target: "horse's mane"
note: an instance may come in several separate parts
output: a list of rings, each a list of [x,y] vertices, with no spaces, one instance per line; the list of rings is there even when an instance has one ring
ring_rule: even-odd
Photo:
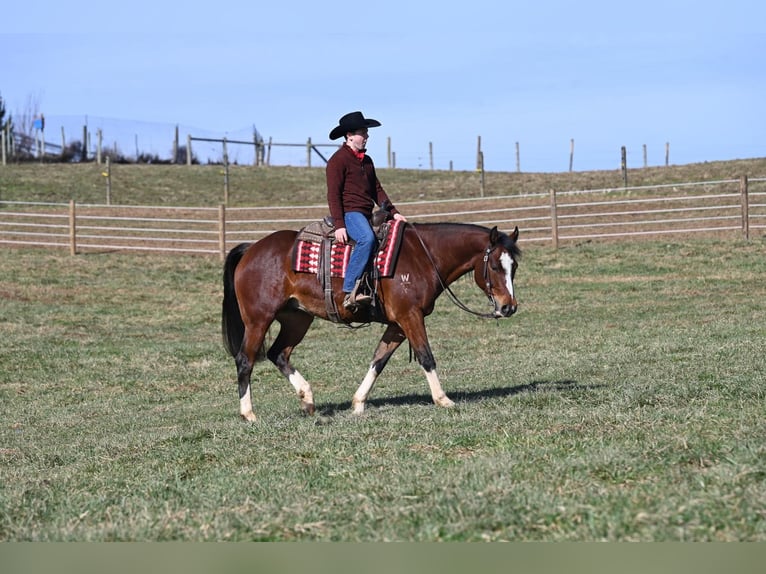
[[[433,223],[419,223],[411,224],[418,228],[425,229],[432,228],[442,230],[448,230],[454,227],[454,233],[458,234],[467,230],[471,230],[489,235],[491,229],[477,224],[454,222],[435,222]],[[497,241],[517,260],[521,258],[522,252],[516,241],[515,241],[506,233],[498,229],[499,236]]]
[[[518,260],[521,258],[522,252],[516,241],[512,239],[509,235],[504,232],[500,231],[499,241],[503,246],[512,256],[514,260]]]

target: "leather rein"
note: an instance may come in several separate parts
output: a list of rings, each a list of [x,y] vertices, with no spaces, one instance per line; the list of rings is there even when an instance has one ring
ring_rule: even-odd
[[[450,299],[457,307],[466,312],[481,318],[499,318],[495,313],[481,313],[473,310],[463,303],[445,282],[437,265],[433,259],[429,250],[415,227],[411,227],[424,250],[428,259],[436,272],[439,283]],[[490,255],[496,247],[489,245],[484,249],[483,264],[483,276],[485,283],[485,294],[494,310],[497,310],[496,300],[492,294],[492,287],[491,280],[489,276],[488,260]]]

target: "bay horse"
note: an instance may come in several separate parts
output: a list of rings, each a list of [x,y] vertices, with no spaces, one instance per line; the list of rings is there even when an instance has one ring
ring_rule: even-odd
[[[434,403],[443,407],[455,406],[445,393],[436,372],[436,364],[425,329],[425,317],[432,313],[437,298],[445,289],[458,305],[474,314],[494,318],[509,317],[518,310],[513,282],[521,252],[517,244],[518,226],[510,234],[478,225],[462,223],[407,223],[404,228],[400,252],[393,276],[377,280],[376,294],[382,313],[375,320],[387,326],[376,348],[368,371],[352,398],[353,413],[361,414],[375,382],[396,349],[407,339],[426,377]],[[251,397],[251,374],[256,360],[267,357],[294,387],[304,413],[313,415],[315,408],[312,387],[290,363],[291,353],[303,339],[315,317],[329,320],[323,289],[316,275],[293,272],[291,264],[291,254],[298,231],[281,229],[253,243],[242,243],[231,250],[225,259],[223,275],[222,330],[225,347],[234,359],[237,367],[240,417],[251,422],[255,421]],[[471,311],[455,298],[448,285],[472,270],[476,284],[488,297],[491,311],[484,315]],[[370,322],[369,309],[343,309],[342,278],[332,278],[332,287],[340,321],[348,324]],[[264,342],[268,329],[275,320],[280,324],[279,334],[264,354]]]

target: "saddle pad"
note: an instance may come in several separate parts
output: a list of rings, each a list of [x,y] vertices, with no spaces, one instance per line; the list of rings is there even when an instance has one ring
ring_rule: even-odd
[[[374,261],[380,277],[392,277],[399,251],[403,234],[404,222],[400,220],[395,220],[390,223],[389,231],[383,244],[379,250],[374,256]],[[322,248],[322,243],[303,239],[298,239],[293,252],[293,271],[297,272],[319,274],[321,270],[320,263]],[[333,242],[331,252],[331,277],[344,277],[352,249],[350,244],[341,245]]]

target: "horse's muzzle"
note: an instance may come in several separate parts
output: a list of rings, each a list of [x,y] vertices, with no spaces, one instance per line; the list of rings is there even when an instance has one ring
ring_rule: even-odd
[[[501,317],[509,317],[514,314],[517,310],[517,303],[507,304],[502,306],[498,309],[496,309],[496,316]]]

